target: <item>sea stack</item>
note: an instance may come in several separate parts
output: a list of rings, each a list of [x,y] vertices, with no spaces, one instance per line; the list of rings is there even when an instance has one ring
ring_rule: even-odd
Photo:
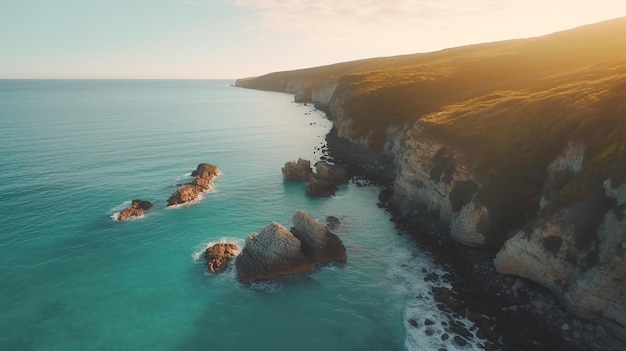
[[[189,183],[181,185],[167,201],[169,207],[170,206],[177,205],[186,203],[197,200],[202,193],[211,189],[214,179],[218,176],[220,172],[217,166],[207,163],[202,163],[198,165],[196,170],[190,174],[195,177],[193,181]]]
[[[334,261],[346,262],[346,250],[341,240],[327,229],[325,225],[315,219],[309,214],[301,210],[294,214],[292,218],[293,224],[291,231],[279,223],[274,222],[264,228],[258,233],[252,233],[247,237],[244,249],[237,258],[235,263],[239,279],[243,282],[249,282],[274,279],[284,276],[313,270],[315,263],[324,264]]]
[[[206,261],[207,267],[208,270],[213,273],[218,273],[224,270],[232,259],[237,256],[240,251],[239,245],[232,243],[218,243],[213,245],[206,248],[204,252],[204,257]]]
[[[116,219],[120,221],[135,218],[139,218],[144,215],[144,211],[150,209],[154,205],[150,202],[145,200],[137,199],[133,199],[130,207],[126,208],[119,212]]]
[[[285,227],[278,223],[274,222],[265,227],[258,233],[252,233],[246,239],[244,248],[241,253],[237,258],[235,263],[239,280],[243,282],[249,282],[275,279],[284,276],[302,272],[311,271],[314,267],[313,263],[308,257],[304,255],[301,249],[301,242]]]
[[[310,161],[300,158],[296,161],[290,161],[286,163],[282,169],[282,173],[285,180],[294,181],[309,181],[311,178],[313,172],[312,171]]]

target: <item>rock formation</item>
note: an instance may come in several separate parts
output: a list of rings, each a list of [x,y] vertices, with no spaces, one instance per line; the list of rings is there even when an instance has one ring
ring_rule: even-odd
[[[133,199],[130,207],[126,208],[119,212],[117,216],[117,220],[125,220],[133,218],[138,218],[144,216],[144,211],[150,209],[154,205],[150,202],[145,200],[137,199]]]
[[[329,197],[335,194],[336,190],[336,185],[323,179],[316,174],[313,175],[306,187],[306,192],[310,195],[320,197]]]
[[[202,163],[198,165],[197,169],[193,171],[191,175],[195,177],[191,183],[184,184],[177,189],[171,197],[167,200],[168,206],[170,206],[187,203],[195,200],[204,192],[211,189],[214,179],[219,175],[219,171],[218,167],[207,163]]]
[[[348,182],[349,178],[347,170],[343,167],[338,165],[332,165],[324,161],[320,161],[315,164],[316,173],[320,178],[332,183],[337,184],[343,184]]]
[[[346,251],[341,240],[327,229],[325,225],[315,219],[309,214],[300,210],[292,216],[293,226],[290,232],[284,225],[275,222],[265,227],[258,233],[252,233],[247,237],[245,246],[235,263],[239,279],[244,282],[275,279],[279,277],[312,270],[314,263],[326,264],[332,261],[346,261]]]
[[[312,176],[306,188],[307,193],[313,196],[328,197],[334,195],[336,190],[337,185],[346,183],[349,179],[348,172],[344,167],[337,165],[332,165],[324,161],[320,161],[315,164],[316,172]]]
[[[288,229],[279,223],[274,222],[265,227],[258,233],[252,233],[246,239],[244,248],[241,253],[237,258],[235,263],[237,271],[238,277],[242,282],[250,282],[264,280],[271,280],[283,276],[309,271],[313,270],[313,263],[301,250],[301,243]]]
[[[300,158],[296,161],[290,161],[286,163],[282,169],[282,173],[285,180],[296,181],[310,181],[313,172],[311,168],[310,161]]]
[[[346,261],[346,250],[341,240],[333,233],[329,231],[325,225],[315,219],[309,214],[299,209],[292,217],[293,226],[291,230],[295,237],[299,239],[302,244],[302,249],[305,255],[315,262],[324,264],[333,261]]]
[[[240,250],[239,246],[233,243],[217,243],[205,249],[203,256],[205,258],[208,270],[213,273],[218,273],[224,270],[229,262],[232,258],[236,257]]]

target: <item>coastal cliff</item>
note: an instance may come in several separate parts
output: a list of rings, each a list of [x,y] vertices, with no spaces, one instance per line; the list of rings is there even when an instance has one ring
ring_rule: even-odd
[[[462,244],[487,248],[496,253],[494,264],[499,272],[531,279],[549,289],[570,312],[583,318],[608,320],[616,337],[626,339],[626,100],[626,45],[626,17],[540,37],[461,47],[432,53],[366,60],[295,71],[275,73],[256,78],[236,81],[236,86],[294,93],[297,101],[315,103],[326,110],[334,125],[332,133],[350,147],[382,160],[392,160],[389,172],[393,177],[390,206],[407,218],[435,214],[447,226],[450,237]]]

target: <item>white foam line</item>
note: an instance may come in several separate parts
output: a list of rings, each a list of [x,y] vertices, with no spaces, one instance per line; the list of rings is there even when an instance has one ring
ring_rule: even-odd
[[[205,250],[209,247],[214,245],[218,243],[233,243],[237,244],[242,249],[245,242],[244,239],[229,237],[222,237],[216,241],[210,241],[202,244],[196,247],[196,249],[191,256],[194,263],[203,263],[203,254]],[[240,252],[235,253],[238,255]]]
[[[467,346],[460,347],[453,339],[456,334],[450,332],[448,340],[441,340],[441,335],[446,332],[441,322],[450,323],[451,319],[449,315],[441,311],[436,307],[437,303],[431,293],[433,286],[451,288],[451,284],[441,281],[435,283],[424,281],[423,268],[442,277],[446,272],[433,264],[430,259],[422,253],[413,252],[408,248],[398,248],[392,256],[393,260],[389,277],[394,293],[405,297],[402,316],[406,333],[405,346],[408,350],[436,350],[442,348],[449,350],[483,350],[482,346],[483,340],[477,338],[475,334],[473,338],[467,339]],[[451,320],[462,322],[469,329],[473,324],[465,318],[455,318]],[[408,320],[414,319],[419,326],[415,327]],[[431,325],[425,325],[426,318],[435,323]],[[427,329],[432,335],[426,335]]]
[[[129,200],[125,201],[119,205],[110,209],[108,212],[110,213],[113,212],[119,212],[124,209],[128,207],[132,204],[132,200]]]

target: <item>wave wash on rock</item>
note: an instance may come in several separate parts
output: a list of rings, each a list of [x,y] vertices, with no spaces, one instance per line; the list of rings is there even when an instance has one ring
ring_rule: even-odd
[[[197,169],[190,174],[196,178],[192,182],[180,186],[168,200],[167,199],[168,206],[178,205],[194,201],[203,193],[211,189],[214,180],[220,173],[219,169],[217,166],[207,163],[202,163],[197,166]]]
[[[235,262],[239,279],[243,282],[248,282],[275,279],[284,276],[313,270],[315,263],[324,264],[334,261],[346,262],[346,250],[340,239],[332,233],[320,222],[304,211],[300,210],[292,216],[293,226],[290,231],[281,224],[274,222],[264,228],[258,233],[252,233],[246,238],[245,247]]]
[[[239,280],[246,282],[275,279],[279,277],[313,270],[313,262],[302,252],[300,241],[285,227],[278,223],[274,222],[265,227],[258,233],[252,233],[245,239],[245,247],[237,258],[235,263]]]

